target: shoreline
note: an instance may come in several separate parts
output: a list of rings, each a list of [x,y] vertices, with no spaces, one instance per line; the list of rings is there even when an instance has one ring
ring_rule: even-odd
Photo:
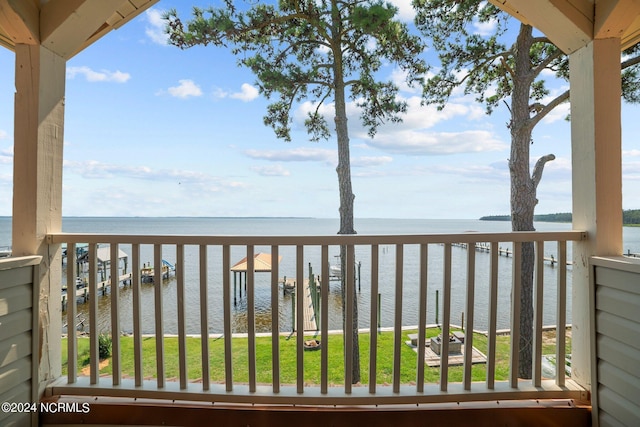
[[[511,329],[498,329],[495,334],[498,336],[510,335]],[[542,332],[553,331],[557,329],[557,325],[546,325],[542,327]],[[224,333],[210,333],[208,339],[220,339],[224,337]],[[249,333],[233,333],[231,338],[248,338]],[[384,332],[392,332],[396,329],[393,327],[384,327],[382,328],[376,328],[379,333]],[[267,332],[260,332],[255,334],[255,337],[271,337],[273,333]],[[478,330],[474,329],[472,333],[488,336],[490,331],[484,330]],[[305,331],[303,335],[314,336],[319,336],[321,331]],[[403,331],[419,329],[417,325],[411,326],[404,326],[400,329]],[[329,330],[328,335],[339,335],[343,334],[343,330]],[[428,324],[424,329],[432,329],[441,328],[440,324]],[[290,332],[280,332],[278,336],[293,336],[297,333],[289,331]],[[177,338],[181,335],[175,334],[163,334],[163,338]],[[357,331],[361,334],[371,333],[369,328],[362,328]],[[188,338],[200,338],[202,334],[184,334]],[[464,330],[460,325],[450,324],[450,329]],[[142,334],[141,338],[155,338],[156,334]],[[89,337],[90,335],[87,331],[76,335],[78,337]],[[130,337],[135,335],[132,333],[121,333],[120,337]],[[571,330],[572,324],[567,324],[564,330]],[[68,338],[68,334],[61,334],[62,338]]]

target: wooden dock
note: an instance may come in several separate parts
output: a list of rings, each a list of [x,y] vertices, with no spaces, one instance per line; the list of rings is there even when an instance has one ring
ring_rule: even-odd
[[[475,243],[475,250],[479,252],[490,253],[491,249],[490,244],[484,243]],[[512,257],[513,255],[512,250],[508,248],[499,247],[498,252],[499,256]],[[552,254],[550,257],[544,257],[544,261],[549,263],[553,268],[558,262]],[[467,243],[452,243],[452,246],[467,249],[468,245]],[[570,261],[567,261],[566,265],[570,265],[574,264]]]
[[[79,289],[76,289],[75,293],[76,301],[78,302],[85,303],[90,299],[89,285]],[[102,282],[97,283],[96,287],[99,296],[103,296],[107,294],[110,289],[111,283],[110,279]],[[122,284],[131,283],[132,273],[128,273],[120,276],[119,277],[118,283],[124,283]],[[62,294],[61,297],[62,308],[64,312],[66,309],[66,305],[68,301],[69,289],[67,289],[67,292]]]
[[[311,292],[311,291],[308,279],[305,279],[303,284],[304,298],[303,307],[304,327],[303,325],[304,331],[318,331]],[[279,283],[283,285],[284,290],[290,290],[295,293],[296,281],[290,277],[285,279],[280,279]],[[297,306],[294,315],[294,319],[296,319],[298,307]],[[295,321],[294,326],[295,328]]]

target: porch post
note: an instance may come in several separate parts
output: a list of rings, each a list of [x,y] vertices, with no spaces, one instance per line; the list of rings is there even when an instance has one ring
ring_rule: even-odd
[[[590,287],[590,275],[589,258],[594,255],[622,255],[622,190],[621,157],[621,90],[620,67],[620,38],[596,39],[583,48],[570,55],[571,111],[573,206],[573,228],[588,231],[588,241],[573,244],[572,315],[572,378],[587,389],[591,389],[591,341],[589,299]]]
[[[47,381],[61,376],[61,351],[60,347],[61,321],[61,255],[60,246],[48,246],[45,238],[48,232],[61,232],[61,213],[64,101],[66,60],[40,45],[16,44],[15,49],[15,82],[16,90],[15,99],[12,249],[13,256],[32,255],[42,255],[42,263],[38,269],[39,277],[34,278],[34,290],[39,296],[39,349],[34,349],[34,353],[39,360],[33,360],[39,367],[38,389],[40,395]]]

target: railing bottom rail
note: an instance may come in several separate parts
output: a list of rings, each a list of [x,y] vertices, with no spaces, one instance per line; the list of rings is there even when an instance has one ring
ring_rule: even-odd
[[[64,395],[71,396],[97,396],[144,399],[156,399],[239,404],[313,405],[394,405],[494,401],[537,399],[572,399],[580,401],[590,401],[590,393],[571,380],[567,380],[564,387],[559,387],[554,380],[543,380],[540,387],[531,386],[531,381],[521,380],[517,389],[512,388],[509,382],[496,382],[493,390],[486,389],[483,382],[472,383],[471,390],[464,390],[464,383],[450,383],[447,392],[441,391],[439,384],[424,384],[424,393],[416,393],[415,386],[401,386],[398,392],[394,392],[392,386],[377,386],[375,394],[370,394],[368,386],[354,386],[351,393],[347,395],[341,387],[329,387],[326,393],[322,393],[320,387],[307,387],[304,394],[298,393],[295,385],[291,386],[280,386],[280,393],[273,393],[271,385],[258,385],[255,392],[251,392],[248,385],[235,385],[233,392],[226,392],[224,384],[211,384],[210,390],[204,391],[199,383],[188,383],[186,389],[180,389],[180,382],[166,381],[160,390],[156,381],[147,380],[137,387],[133,379],[125,379],[117,386],[106,384],[90,384],[89,377],[79,377],[74,385],[67,383],[66,378],[60,378],[49,385],[45,393],[47,397]]]

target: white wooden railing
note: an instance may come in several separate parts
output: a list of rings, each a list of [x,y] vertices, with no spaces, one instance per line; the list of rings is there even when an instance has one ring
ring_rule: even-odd
[[[90,375],[77,375],[77,337],[72,332],[68,336],[68,377],[59,379],[52,387],[51,393],[150,397],[246,403],[329,404],[384,404],[528,398],[582,398],[582,390],[565,376],[564,369],[558,369],[554,379],[544,379],[541,373],[542,325],[544,277],[544,243],[551,242],[557,249],[555,255],[557,278],[556,313],[557,337],[565,336],[567,296],[567,242],[586,239],[586,233],[579,231],[560,232],[468,233],[463,234],[311,236],[198,236],[105,235],[60,233],[47,236],[50,245],[66,244],[68,253],[66,283],[74,284],[76,276],[75,249],[77,244],[88,244],[89,296],[97,295],[97,244],[110,244],[111,259],[117,259],[119,248],[125,247],[130,250],[134,359],[134,378],[123,377],[120,333],[112,333],[111,379],[100,378],[98,354],[98,297],[89,297]],[[352,319],[354,315],[353,304],[346,304],[344,340],[344,384],[330,384],[328,374],[330,361],[326,345],[320,348],[320,384],[309,386],[304,381],[304,334],[296,334],[296,384],[281,384],[279,294],[278,283],[282,275],[277,262],[273,263],[271,275],[272,383],[265,385],[257,381],[255,285],[253,256],[260,247],[269,249],[274,260],[287,248],[295,254],[295,279],[299,290],[306,276],[305,251],[313,249],[319,252],[321,261],[320,277],[329,277],[330,251],[342,246],[347,250],[346,299],[353,302],[355,291],[355,252],[367,254],[369,291],[372,296],[379,292],[381,247],[391,247],[395,253],[395,283],[392,332],[394,336],[393,375],[390,385],[379,384],[377,379],[378,299],[371,296],[368,308],[360,305],[359,311],[368,310],[370,338],[367,386],[352,386],[351,364],[354,348]],[[442,255],[442,337],[450,334],[452,298],[465,298],[464,331],[474,331],[474,299],[480,285],[476,281],[476,259],[482,257],[489,266],[488,283],[481,284],[488,292],[486,382],[472,382],[473,334],[467,333],[464,345],[463,382],[449,383],[448,340],[443,340],[439,381],[433,385],[425,381],[425,351],[427,319],[428,263],[435,246]],[[533,380],[518,380],[518,358],[519,304],[511,304],[510,372],[506,381],[496,379],[496,349],[499,275],[498,270],[500,247],[510,245],[513,268],[510,293],[512,301],[519,301],[521,281],[519,268],[523,245],[532,241],[536,249],[534,289],[534,306]],[[175,248],[176,275],[177,335],[179,346],[179,379],[166,379],[164,337],[163,293],[161,286],[154,286],[156,376],[151,380],[145,379],[143,373],[140,279],[141,246],[153,248],[153,264],[159,266],[168,247]],[[185,249],[197,254],[199,303],[187,309],[199,311],[200,335],[209,337],[210,314],[207,303],[211,286],[209,261],[212,252],[219,253],[220,277],[223,303],[224,383],[210,381],[209,340],[201,339],[202,379],[199,383],[190,382],[187,373],[187,327],[185,297]],[[241,384],[234,380],[232,361],[232,249],[247,255],[246,302],[248,382]],[[403,318],[403,291],[406,247],[418,252],[417,303],[417,359],[414,382],[403,384],[400,376]],[[472,248],[479,241],[491,247],[488,255],[466,250],[466,288],[464,296],[452,295],[452,251],[462,251],[453,245],[463,242]],[[321,286],[319,340],[327,344],[329,331],[328,300],[329,286]],[[111,331],[120,332],[122,310],[119,306],[119,286],[113,286],[110,293]],[[67,324],[74,325],[77,309],[72,297],[67,306]],[[557,339],[556,361],[565,361],[565,339]],[[303,312],[297,309],[294,329],[303,330]],[[118,263],[110,265],[110,277],[119,277]],[[298,291],[295,296],[297,305],[302,308],[304,292]],[[154,282],[161,283],[161,270],[156,268]]]

